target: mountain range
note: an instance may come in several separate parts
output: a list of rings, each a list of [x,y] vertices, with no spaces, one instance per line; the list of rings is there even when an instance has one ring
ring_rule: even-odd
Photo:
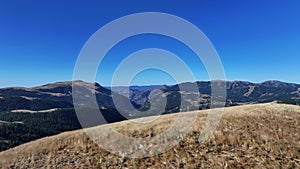
[[[190,83],[184,83],[170,86],[164,85],[160,86],[156,85],[152,86],[136,86],[130,87],[106,88],[97,83],[89,83],[81,81],[73,81],[73,85],[77,87],[77,93],[80,97],[80,103],[86,107],[90,105],[88,95],[91,94],[95,94],[97,102],[100,107],[114,108],[111,88],[115,94],[125,101],[129,99],[135,108],[142,110],[147,110],[149,107],[149,97],[153,90],[157,90],[161,91],[159,95],[167,96],[166,112],[174,112],[179,111],[180,103],[182,101],[192,102],[193,107],[190,107],[190,110],[202,109],[206,109],[210,107],[211,87],[211,82],[207,81],[201,81]],[[0,111],[8,111],[21,109],[37,111],[58,108],[73,108],[72,89],[72,81],[68,81],[66,82],[59,82],[31,88],[15,87],[4,88],[0,89]],[[278,81],[268,81],[261,83],[253,83],[245,81],[234,81],[232,82],[221,82],[226,84],[227,99],[226,100],[226,106],[231,106],[243,104],[277,101],[286,102],[296,104],[300,103],[300,84],[287,83]],[[184,86],[184,89],[190,89],[188,87],[196,84],[198,87],[199,91],[180,90],[178,86]],[[193,100],[189,100],[193,94]]]
[[[91,112],[96,112],[89,98],[93,94],[95,94],[97,103],[106,122],[100,122],[89,119],[89,125],[83,127],[88,127],[97,126],[102,124],[122,121],[128,119],[161,114],[168,114],[183,111],[190,111],[202,109],[209,109],[211,101],[211,88],[212,82],[203,82],[185,83],[169,86],[165,85],[155,86],[124,87],[112,88],[103,87],[97,83],[89,83],[81,81],[70,81],[66,82],[58,82],[30,88],[18,87],[0,88],[0,151],[5,150],[30,141],[44,137],[82,128],[82,126],[77,117],[89,118]],[[226,102],[226,107],[247,104],[269,102],[276,101],[280,103],[300,104],[300,84],[285,83],[278,81],[268,81],[261,83],[254,83],[242,81],[225,82],[219,81],[216,83],[221,83],[226,86],[227,97]],[[72,84],[76,89],[76,95],[79,96],[79,103],[73,104],[73,98]],[[115,106],[113,99],[113,95],[121,104],[122,113]],[[138,111],[132,111],[126,103],[131,103]],[[181,102],[190,106],[184,110],[181,108]],[[156,109],[155,103],[164,108],[164,110]],[[192,86],[197,86],[198,91],[190,90]],[[80,108],[81,112],[75,111],[74,106]]]

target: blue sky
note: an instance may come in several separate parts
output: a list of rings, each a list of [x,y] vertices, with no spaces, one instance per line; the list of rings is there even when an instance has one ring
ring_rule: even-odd
[[[255,82],[260,82],[272,79],[290,82],[300,83],[300,30],[300,1],[296,0],[285,1],[235,0],[217,0],[203,1],[199,0],[189,1],[166,1],[162,0],[144,1],[120,1],[79,1],[75,0],[53,1],[40,1],[36,0],[18,1],[0,1],[0,87],[13,86],[34,86],[52,82],[72,80],[74,66],[79,53],[84,44],[93,33],[106,24],[113,20],[126,15],[141,12],[163,12],[179,16],[191,22],[204,32],[214,45],[222,61],[227,80],[245,80]],[[110,84],[111,75],[118,64],[128,55],[133,52],[144,48],[155,47],[171,51],[181,57],[190,67],[198,80],[208,80],[207,74],[201,63],[196,62],[192,52],[182,44],[175,40],[161,36],[151,35],[142,35],[127,39],[118,44],[108,53],[100,67],[96,81],[104,85]],[[175,81],[165,73],[153,70],[140,73],[133,81],[133,84],[171,84]]]

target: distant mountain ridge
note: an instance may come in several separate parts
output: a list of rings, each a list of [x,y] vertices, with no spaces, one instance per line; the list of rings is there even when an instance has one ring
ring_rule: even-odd
[[[13,87],[9,88],[4,88],[0,89],[0,105],[0,111],[6,110],[19,109],[25,109],[29,107],[35,107],[34,110],[38,110],[56,108],[68,108],[73,107],[72,88],[72,84],[77,87],[79,93],[77,94],[83,96],[81,102],[86,104],[90,104],[88,98],[85,98],[85,94],[95,94],[99,105],[107,107],[113,107],[113,104],[111,96],[111,91],[101,86],[97,83],[89,83],[81,81],[70,81],[66,82],[60,82],[48,84],[41,86],[30,88]],[[41,105],[39,108],[39,104],[34,104],[42,102],[47,102],[49,105]],[[6,106],[2,104],[7,104],[8,100],[12,102],[5,108],[1,108],[2,107]],[[60,105],[51,105],[51,103],[60,103]],[[26,105],[22,106],[26,101]]]
[[[103,87],[97,83],[89,83],[81,81],[67,82],[63,82],[53,83],[31,88],[23,88],[19,87],[5,88],[0,89],[0,151],[7,149],[32,140],[66,131],[83,128],[77,118],[88,119],[90,116],[88,127],[96,126],[106,123],[111,123],[144,116],[173,113],[183,111],[189,111],[201,109],[209,109],[211,101],[211,82],[206,82],[182,83],[184,90],[179,90],[179,85],[167,86],[168,85],[157,86],[143,90],[130,89],[129,94],[129,98],[124,97],[122,92],[113,96],[118,96],[118,101],[125,104],[121,106],[122,112],[116,109],[112,98],[112,93],[117,91],[112,91]],[[255,83],[240,81],[227,82],[217,81],[213,81],[222,84],[226,83],[226,89],[227,95],[226,106],[232,106],[246,104],[275,101],[300,105],[300,85],[275,81],[269,81],[261,83]],[[96,94],[96,100],[103,116],[105,121],[98,121],[90,115],[94,112],[99,113],[98,108],[96,111],[91,105],[89,98],[92,94]],[[165,109],[158,109],[151,104],[162,103],[164,98],[166,98],[166,105],[163,105]],[[139,111],[133,111],[127,108],[126,103],[131,103]],[[73,104],[73,92],[79,97],[79,103]],[[198,85],[198,92],[190,90],[190,86]],[[181,109],[181,103],[189,105],[185,110]],[[79,107],[81,112],[75,111],[74,106]],[[155,102],[150,102],[148,98],[151,98]],[[73,91],[72,84],[77,88]]]
[[[66,82],[61,82],[53,83],[31,88],[13,87],[0,89],[0,111],[4,111],[18,109],[42,110],[56,108],[68,108],[73,107],[72,90],[72,84],[80,89],[78,94],[82,100],[79,100],[88,107],[89,102],[89,98],[85,98],[85,94],[91,94],[95,93],[98,105],[101,107],[109,107],[113,108],[114,105],[111,94],[113,92],[97,83],[89,83],[81,81],[68,81]],[[300,84],[288,83],[273,80],[260,83],[255,83],[244,81],[238,81],[226,82],[227,99],[226,104],[228,106],[251,103],[267,102],[277,100],[291,102],[295,104],[299,104],[300,94]],[[132,104],[136,107],[146,107],[149,102],[149,95],[153,89],[160,89],[170,100],[169,108],[173,111],[178,111],[178,104],[180,100],[174,98],[179,95],[195,95],[198,93],[191,91],[179,91],[179,85],[166,86],[168,85],[155,85],[151,86],[131,86],[127,92],[127,93]],[[184,88],[189,88],[189,85],[197,85],[199,90],[200,96],[197,96],[198,100],[193,100],[195,107],[191,109],[204,109],[209,108],[210,101],[211,85],[211,81],[198,81],[193,83],[189,82],[180,84],[182,86],[187,86]],[[112,90],[115,92],[126,96],[127,87],[119,87]],[[223,80],[218,83],[225,83]],[[125,97],[121,99],[126,99]]]
[[[218,81],[209,82],[211,81],[206,81],[188,82],[177,85],[168,86],[164,85],[158,88],[169,96],[173,96],[182,95],[183,100],[187,95],[196,95],[190,98],[196,98],[194,106],[191,110],[201,109],[205,109],[209,108],[210,104],[211,87],[211,83],[226,83],[226,91],[227,95],[226,102],[226,106],[231,106],[243,104],[256,103],[276,101],[295,104],[300,104],[300,84],[289,83],[271,80],[260,83],[254,83],[246,81],[234,81],[230,82]],[[150,93],[152,89],[144,91],[131,90],[129,95],[132,102],[142,106],[147,105],[149,101],[148,98]],[[179,89],[179,86],[184,86],[183,88],[187,89],[191,88],[188,86],[194,86],[194,84],[198,86],[199,93],[192,91],[183,91]],[[179,99],[174,99],[173,97],[169,97],[173,103],[177,101],[177,105],[169,105],[173,110],[178,109],[178,105],[181,100]],[[122,92],[118,93],[122,95]],[[179,98],[180,96],[176,97]]]
[[[163,85],[135,85],[131,86],[128,86],[130,87],[124,86],[120,86],[110,87],[106,86],[104,87],[110,90],[118,91],[121,90],[125,90],[129,88],[131,90],[137,90],[141,91],[153,89],[158,88]]]

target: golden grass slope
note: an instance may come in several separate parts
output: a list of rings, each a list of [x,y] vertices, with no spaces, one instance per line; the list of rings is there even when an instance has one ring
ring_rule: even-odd
[[[0,167],[3,168],[300,168],[300,106],[287,105],[272,103],[262,104],[248,105],[225,108],[223,116],[217,129],[208,141],[199,144],[198,139],[206,119],[208,111],[197,111],[188,113],[198,113],[197,123],[194,125],[193,130],[187,137],[176,146],[164,153],[153,157],[138,159],[132,159],[115,155],[108,152],[100,148],[87,137],[82,130],[65,133],[31,142],[0,153]],[[116,130],[132,137],[145,137],[152,136],[164,131],[177,115],[176,114],[162,116],[150,126],[147,124],[139,128],[129,121],[122,122],[111,124]],[[89,130],[95,130],[105,126],[92,128]]]

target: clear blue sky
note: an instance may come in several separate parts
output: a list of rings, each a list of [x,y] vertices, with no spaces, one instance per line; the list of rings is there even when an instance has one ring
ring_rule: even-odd
[[[51,82],[71,80],[76,59],[83,45],[92,34],[107,23],[122,16],[139,12],[161,12],[173,14],[183,18],[198,26],[208,37],[214,45],[223,63],[227,80],[244,80],[256,82],[272,79],[300,83],[300,1],[296,0],[283,1],[271,0],[220,0],[169,1],[163,0],[141,1],[130,0],[108,1],[47,0],[43,1],[35,0],[18,1],[12,0],[2,0],[0,4],[0,87],[11,86],[34,86]],[[144,48],[155,47],[172,51],[186,61],[196,75],[198,80],[209,80],[201,63],[195,63],[192,58],[193,53],[183,45],[176,41],[165,37],[157,36],[143,35],[130,38],[122,42],[113,48],[104,61],[97,79],[103,85],[109,84],[113,70],[124,57],[133,52]],[[164,73],[151,70],[138,75],[133,84],[144,84],[173,83],[174,81]]]

